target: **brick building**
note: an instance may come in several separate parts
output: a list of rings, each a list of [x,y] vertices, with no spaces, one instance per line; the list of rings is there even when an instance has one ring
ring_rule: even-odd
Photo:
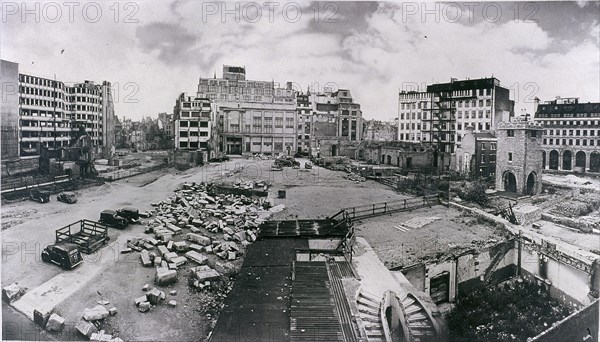
[[[543,150],[543,165],[545,169],[554,170],[580,172],[600,172],[600,103],[579,103],[578,98],[562,98],[558,97],[554,100],[541,103],[536,97],[535,121],[543,124],[545,128],[545,135],[542,146]]]
[[[522,121],[513,121],[509,122],[502,122],[498,124],[496,132],[497,141],[496,166],[496,189],[498,190],[529,195],[538,194],[541,190],[542,184],[541,179],[542,167],[543,163],[542,158],[542,143],[544,128],[541,123]]]
[[[472,178],[489,177],[495,176],[496,166],[497,138],[492,133],[488,132],[473,132],[473,128],[469,127],[466,134],[463,136],[461,146],[456,149],[452,164],[452,169],[462,174],[467,175]]]

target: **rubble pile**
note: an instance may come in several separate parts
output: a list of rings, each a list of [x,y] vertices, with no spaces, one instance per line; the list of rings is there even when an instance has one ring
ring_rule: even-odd
[[[266,191],[270,188],[271,183],[265,180],[247,181],[243,179],[240,179],[233,182],[233,187],[235,188],[248,189],[261,189],[265,191]]]
[[[212,185],[204,183],[185,183],[165,200],[153,203],[152,216],[144,231],[151,236],[130,238],[124,251],[128,253],[135,251],[139,253],[141,264],[145,267],[152,267],[156,269],[154,281],[156,285],[168,285],[178,281],[178,272],[185,264],[192,266],[189,276],[191,286],[200,289],[208,288],[212,281],[224,275],[235,273],[236,267],[233,263],[243,255],[246,247],[257,239],[259,225],[270,216],[275,209],[265,210],[268,202],[263,198],[255,198],[242,195],[226,194],[214,195],[209,191]],[[268,187],[267,181],[256,181],[250,182],[238,181],[235,185],[242,188]],[[144,304],[140,311],[150,309]]]
[[[253,160],[268,160],[273,158],[271,157],[261,153],[260,154],[256,153],[257,154],[250,155],[248,158],[248,159]]]
[[[345,178],[351,181],[354,181],[355,183],[364,182],[366,181],[366,178],[360,175],[353,172],[350,172]]]

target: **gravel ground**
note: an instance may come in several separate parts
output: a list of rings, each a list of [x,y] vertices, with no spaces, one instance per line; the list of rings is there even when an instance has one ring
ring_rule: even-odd
[[[468,216],[457,210],[440,205],[436,205],[431,208],[423,208],[369,219],[355,224],[357,235],[364,236],[387,267],[392,268],[411,265],[441,256],[445,254],[474,247],[480,247],[486,243],[502,239],[502,232],[489,224]],[[420,228],[411,228],[401,225],[418,217],[436,217],[440,218]]]

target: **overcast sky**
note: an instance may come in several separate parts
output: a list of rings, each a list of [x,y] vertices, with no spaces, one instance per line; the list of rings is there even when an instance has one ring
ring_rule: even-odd
[[[309,2],[233,3],[163,0],[139,2],[82,2],[70,6],[69,2],[29,3],[2,1],[1,58],[19,63],[20,72],[58,79],[67,82],[108,80],[115,85],[116,115],[137,119],[172,111],[177,96],[182,92],[195,94],[199,77],[221,76],[223,64],[246,66],[247,80],[273,80],[282,84],[291,81],[304,90],[310,85],[321,89],[326,82],[350,89],[356,101],[361,104],[365,118],[391,120],[397,116],[398,91],[417,85],[448,81],[452,78],[480,78],[494,76],[512,91],[518,115],[524,107],[531,114],[535,95],[545,101],[557,96],[578,97],[584,102],[600,102],[600,2],[563,2],[441,3]]]

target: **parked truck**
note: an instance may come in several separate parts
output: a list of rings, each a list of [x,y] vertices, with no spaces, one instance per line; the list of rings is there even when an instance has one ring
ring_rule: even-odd
[[[84,219],[68,225],[56,230],[56,243],[71,243],[76,245],[80,251],[87,254],[91,254],[103,246],[109,241],[108,228],[100,223]]]

